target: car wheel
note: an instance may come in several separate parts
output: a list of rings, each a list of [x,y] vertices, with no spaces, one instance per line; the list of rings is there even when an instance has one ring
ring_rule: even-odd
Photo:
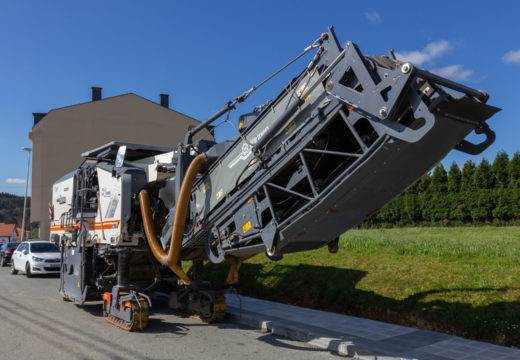
[[[16,275],[18,272],[15,268],[14,264],[14,260],[12,259],[11,261],[11,265],[10,272],[12,275]]]
[[[33,277],[33,276],[30,269],[30,263],[28,262],[27,261],[25,269],[26,277],[29,278]]]
[[[3,256],[2,256],[0,260],[0,265],[1,267],[5,267],[7,265]]]

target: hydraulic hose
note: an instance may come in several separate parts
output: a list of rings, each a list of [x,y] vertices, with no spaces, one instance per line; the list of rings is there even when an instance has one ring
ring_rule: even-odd
[[[179,192],[176,205],[169,251],[167,255],[157,239],[151,214],[151,210],[149,196],[146,190],[142,190],[139,194],[140,205],[145,233],[147,241],[154,256],[160,263],[169,267],[186,284],[190,284],[192,282],[182,269],[178,263],[180,259],[182,242],[184,234],[184,230],[187,210],[192,188],[198,173],[201,168],[207,161],[207,155],[203,153],[195,157],[188,167]]]

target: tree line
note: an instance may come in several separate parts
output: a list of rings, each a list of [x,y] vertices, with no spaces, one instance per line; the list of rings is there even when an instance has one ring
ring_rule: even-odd
[[[0,222],[13,224],[14,223],[21,227],[22,221],[23,205],[24,201],[24,197],[2,192],[0,192]],[[26,217],[27,224],[30,217],[30,196],[27,199],[27,209]]]
[[[498,152],[492,164],[486,159],[482,160],[478,166],[471,160],[465,162],[461,170],[455,161],[447,171],[440,162],[431,172],[423,176],[399,196],[361,224],[361,227],[417,226],[465,224],[488,224],[507,225],[520,223],[520,152],[515,153],[511,160],[505,152]]]

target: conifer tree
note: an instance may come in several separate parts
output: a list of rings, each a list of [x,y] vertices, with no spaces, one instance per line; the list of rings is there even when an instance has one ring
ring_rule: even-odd
[[[435,167],[431,177],[430,176],[431,181],[429,189],[434,194],[440,194],[438,193],[445,194],[447,191],[447,187],[448,177],[446,172],[442,164],[435,165]]]
[[[514,203],[514,195],[513,193],[515,189],[509,188],[503,188],[499,189],[495,207],[492,212],[494,219],[501,221],[506,222],[510,220],[514,217],[514,213],[513,209],[515,204]]]
[[[430,184],[430,178],[427,173],[418,180],[416,189],[418,193],[422,193],[426,192]]]
[[[512,203],[511,210],[511,217],[516,220],[520,219],[520,187],[516,187],[516,188],[511,189],[510,193],[511,197],[511,205]]]
[[[495,186],[495,180],[491,171],[491,165],[487,159],[483,158],[482,160],[475,170],[473,178],[474,194],[471,195],[472,201],[470,207],[471,214],[473,221],[477,223],[484,222],[490,222],[492,219],[492,211],[495,206],[495,199],[491,189]]]
[[[446,200],[447,204],[445,205],[448,207],[447,216],[450,219],[462,221],[464,217],[460,207],[462,206],[463,202],[463,197],[460,193],[461,183],[462,174],[460,169],[456,162],[453,162],[450,167],[448,174],[448,194],[446,194],[447,199]]]
[[[482,189],[491,189],[494,185],[494,179],[491,172],[491,167],[487,159],[483,158],[482,160],[476,169],[473,178],[473,184],[475,188]]]
[[[492,193],[489,189],[476,189],[476,203],[471,208],[471,214],[472,218],[475,223],[488,222],[492,221],[492,213],[495,206],[495,199]]]
[[[472,189],[473,187],[473,176],[476,168],[475,163],[471,160],[469,160],[464,163],[461,175],[461,191],[467,191]]]
[[[406,223],[411,225],[419,223],[422,219],[421,208],[420,209],[419,196],[415,193],[408,193],[410,194],[405,194],[404,199],[404,215],[406,218]]]
[[[447,180],[448,188],[448,192],[451,193],[457,193],[460,191],[461,183],[461,179],[462,175],[461,171],[456,162],[453,162],[451,166],[450,167],[448,174],[448,182]]]
[[[491,167],[491,171],[497,185],[501,188],[507,187],[509,181],[509,177],[508,168],[509,160],[508,155],[503,151],[499,151],[496,156]]]
[[[519,186],[520,180],[520,152],[516,152],[513,157],[510,161],[507,167],[508,172],[509,176],[509,186],[513,188],[515,188]]]
[[[446,203],[446,199],[448,176],[442,164],[435,165],[435,167],[430,178],[430,185],[428,189],[429,196],[425,196],[425,212],[429,213],[428,219],[432,222],[436,222],[444,220],[449,217],[448,204]]]
[[[473,182],[473,176],[475,172],[476,166],[472,160],[469,160],[464,163],[461,174],[461,182],[460,191],[458,199],[458,203],[456,206],[456,210],[453,210],[452,214],[454,218],[462,222],[466,223],[472,221],[471,210],[475,205],[476,201]]]

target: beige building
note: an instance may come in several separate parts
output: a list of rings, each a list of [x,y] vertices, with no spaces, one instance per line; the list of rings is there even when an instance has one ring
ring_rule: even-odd
[[[101,99],[101,88],[92,87],[92,101],[80,104],[52,110],[46,114],[34,113],[34,125],[29,136],[33,144],[31,212],[31,223],[39,222],[39,235],[41,239],[48,239],[50,228],[49,213],[52,185],[58,179],[77,168],[82,160],[80,154],[112,141],[119,141],[161,146],[174,147],[183,140],[185,133],[189,127],[201,123],[190,117],[170,109],[168,95],[160,94],[160,105],[151,101],[132,93]],[[207,132],[202,137],[213,139]]]

